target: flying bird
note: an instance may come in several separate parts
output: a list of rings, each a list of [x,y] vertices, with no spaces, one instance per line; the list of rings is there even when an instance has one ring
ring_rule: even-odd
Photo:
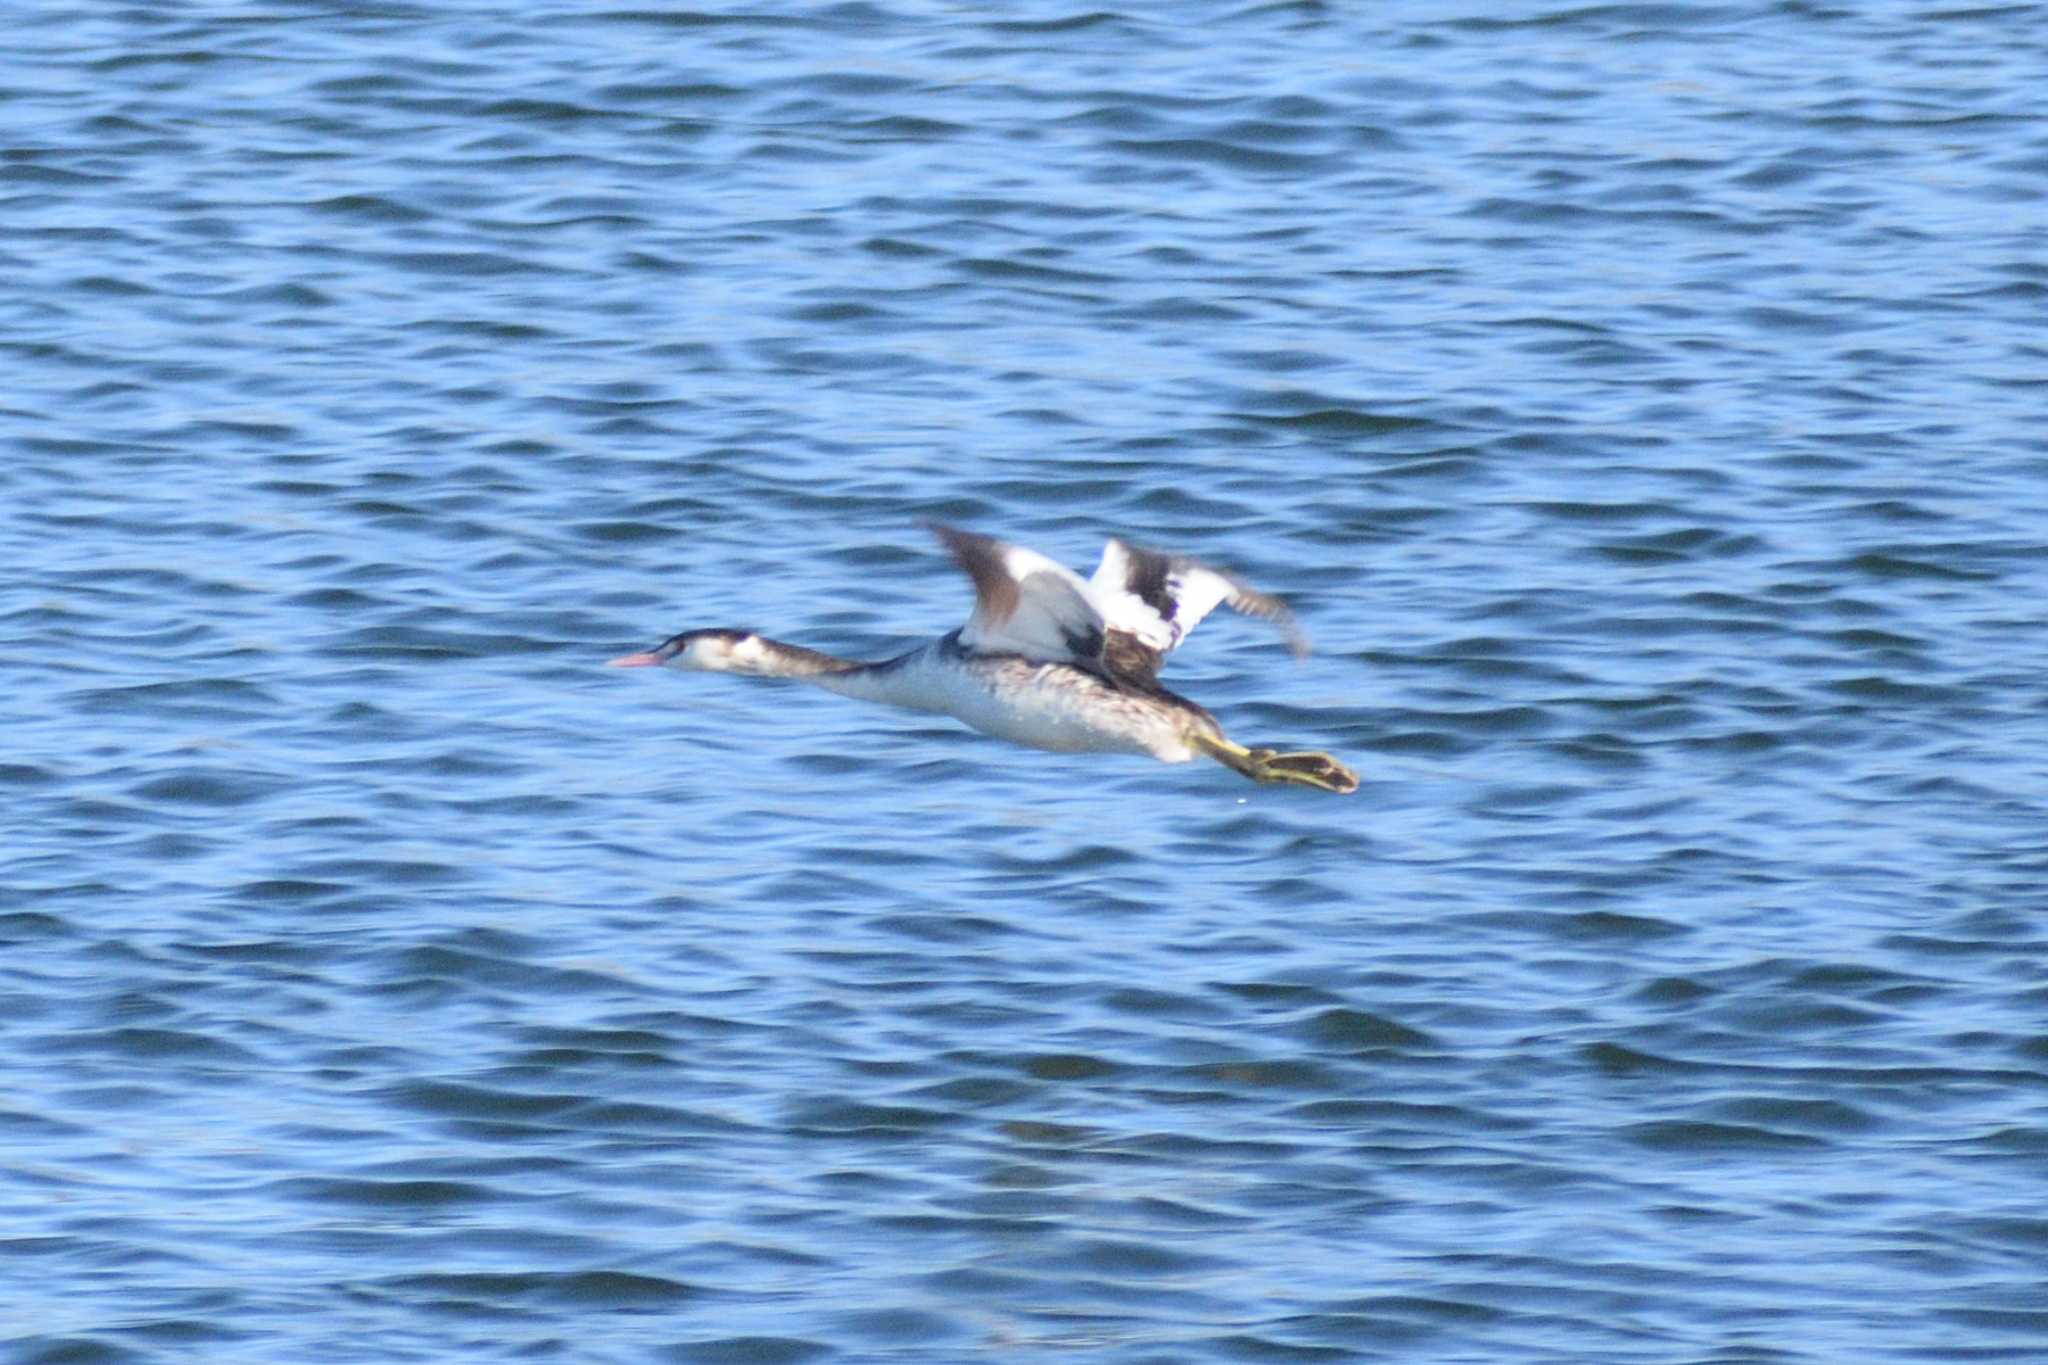
[[[974,584],[975,606],[965,625],[900,656],[877,662],[854,661],[735,629],[696,629],[674,635],[648,650],[610,660],[614,667],[661,667],[804,681],[850,697],[952,716],[981,733],[1050,751],[1135,753],[1174,763],[1208,757],[1255,781],[1297,784],[1349,795],[1359,786],[1356,772],[1328,753],[1242,746],[1227,738],[1211,712],[1161,686],[1157,675],[1166,658],[1219,603],[1284,629],[1297,658],[1306,655],[1307,644],[1286,604],[1191,558],[1141,549],[1113,537],[1088,580],[1031,549],[950,527],[932,529]]]

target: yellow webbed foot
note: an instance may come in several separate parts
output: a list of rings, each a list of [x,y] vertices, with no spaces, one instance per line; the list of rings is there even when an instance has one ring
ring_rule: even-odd
[[[1354,794],[1360,783],[1355,771],[1331,755],[1320,751],[1276,752],[1267,748],[1250,751],[1257,768],[1246,774],[1259,781],[1291,783],[1310,786],[1341,794]]]
[[[1246,748],[1219,736],[1191,735],[1188,740],[1192,746],[1254,781],[1304,785],[1341,794],[1354,794],[1360,782],[1355,771],[1331,755],[1318,751],[1298,751],[1282,752],[1267,748]]]

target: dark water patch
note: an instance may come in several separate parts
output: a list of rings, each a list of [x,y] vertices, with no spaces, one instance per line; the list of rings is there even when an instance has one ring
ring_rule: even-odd
[[[1144,859],[1131,850],[1113,843],[1092,842],[1076,845],[1061,853],[1042,858],[996,850],[989,861],[998,870],[1013,873],[1029,873],[1035,876],[1050,876],[1075,873],[1101,873],[1143,864]]]
[[[42,766],[25,763],[0,763],[0,785],[21,788],[45,787],[59,781],[58,774]]]
[[[1675,1006],[1690,1006],[1715,994],[1714,988],[1696,980],[1684,977],[1662,977],[1644,984],[1635,994],[1638,999],[1648,1004]]]
[[[315,652],[323,656],[345,659],[393,659],[416,663],[484,658],[501,653],[509,642],[501,635],[431,629],[417,626],[396,624],[363,627],[344,632],[337,641],[321,645]]]
[[[0,943],[16,944],[43,940],[72,938],[77,931],[69,921],[56,915],[35,911],[0,911]]]
[[[1805,1134],[1787,1133],[1754,1125],[1704,1121],[1660,1120],[1624,1126],[1623,1133],[1630,1141],[1652,1150],[1688,1153],[1704,1156],[1762,1151],[1817,1151],[1832,1144]]]
[[[1692,528],[1604,542],[1591,548],[1594,552],[1622,563],[1649,565],[1686,562],[1697,558],[1736,558],[1754,554],[1766,548],[1761,538],[1700,528]]]
[[[174,1028],[120,1027],[80,1032],[60,1038],[47,1038],[42,1045],[53,1052],[77,1055],[123,1056],[137,1061],[195,1063],[221,1067],[245,1067],[259,1060],[253,1052],[209,1034]]]
[[[1817,1137],[1865,1133],[1882,1128],[1882,1121],[1861,1107],[1833,1100],[1812,1101],[1773,1096],[1730,1098],[1717,1103],[1712,1110],[1718,1120],[1760,1128],[1776,1133],[1795,1132]]]
[[[1274,1335],[1235,1332],[1204,1339],[1201,1344],[1213,1350],[1220,1359],[1254,1361],[1302,1361],[1306,1362],[1355,1360],[1354,1348],[1347,1346],[1322,1346]],[[1318,1323],[1314,1326],[1327,1331],[1328,1324]]]
[[[397,1106],[433,1116],[501,1120],[532,1120],[557,1116],[584,1102],[580,1096],[561,1094],[533,1094],[519,1091],[442,1081],[412,1081],[386,1089],[384,1099]]]
[[[966,1302],[983,1301],[999,1303],[1041,1297],[1045,1287],[1040,1277],[1018,1271],[977,1266],[951,1268],[922,1275],[919,1282],[928,1290]]]
[[[835,1320],[838,1328],[851,1336],[878,1346],[915,1347],[961,1341],[970,1335],[970,1329],[964,1322],[940,1313],[922,1309],[890,1308],[867,1310],[843,1314]]]
[[[457,884],[476,875],[475,869],[428,860],[357,858],[338,858],[310,862],[289,869],[288,881],[331,882],[355,888],[417,888]]]
[[[892,1231],[932,1239],[956,1239],[975,1238],[1010,1241],[1022,1241],[1043,1229],[1033,1217],[984,1214],[909,1213],[884,1216],[880,1221]],[[1036,1214],[1045,1211],[1042,1203],[1028,1212]]]
[[[134,281],[100,275],[81,276],[69,282],[68,288],[80,293],[127,298],[149,296],[158,292],[146,285]]]
[[[993,283],[1074,287],[1104,285],[1111,282],[1109,277],[1099,273],[1074,269],[1048,263],[1063,257],[1054,255],[1041,260],[1020,260],[1007,258],[973,257],[956,258],[951,264],[953,269]]]
[[[804,1365],[808,1362],[830,1358],[838,1353],[832,1346],[806,1339],[780,1336],[731,1336],[694,1340],[663,1349],[660,1357],[686,1365]]]
[[[1679,937],[1697,932],[1689,926],[1664,917],[1618,913],[1604,910],[1590,910],[1577,913],[1545,916],[1536,922],[1549,936],[1569,941],[1606,942],[1630,942],[1655,941]],[[1586,893],[1567,890],[1564,897],[1569,900]]]
[[[1131,23],[1129,18],[1112,11],[1095,10],[1041,19],[994,19],[982,21],[978,26],[989,33],[1008,36],[1063,34],[1107,27],[1118,27]]]
[[[586,106],[558,99],[520,97],[494,101],[480,106],[474,111],[477,116],[495,121],[571,125],[584,121],[631,117],[624,111]]]
[[[521,1030],[519,1037],[534,1048],[591,1057],[614,1056],[652,1062],[668,1062],[667,1051],[673,1044],[674,1036],[670,1031],[641,1027],[580,1027],[536,1026]]]
[[[1329,405],[1291,412],[1273,413],[1239,412],[1228,414],[1231,419],[1256,426],[1296,431],[1308,436],[1332,439],[1401,435],[1426,429],[1436,424],[1427,419],[1391,415],[1343,405]]]
[[[1240,999],[1263,1011],[1289,1010],[1333,1003],[1340,997],[1318,985],[1280,981],[1219,981],[1212,983],[1212,989]],[[1253,833],[1254,821],[1233,822],[1233,832]],[[1155,996],[1161,1000],[1174,1001],[1181,997]]]
[[[1632,741],[1610,734],[1590,734],[1569,740],[1547,743],[1545,749],[1563,758],[1594,768],[1616,771],[1640,771],[1651,766],[1651,757]]]
[[[419,755],[410,762],[419,772],[446,779],[493,778],[508,777],[523,771],[523,765],[495,755],[471,751],[453,751]],[[460,804],[467,809],[487,808],[491,802],[465,802]]]
[[[1448,758],[1471,752],[1478,747],[1474,742],[1442,731],[1409,731],[1405,732],[1381,732],[1369,738],[1364,734],[1347,742],[1363,746],[1373,751],[1392,755],[1431,758]]]
[[[1947,936],[1928,934],[1891,934],[1883,937],[1876,946],[1913,957],[1925,957],[1936,960],[1958,957],[1981,957],[1998,958],[2008,956],[2015,951],[2015,940],[2005,936],[1987,938],[1961,935]]]
[[[1118,985],[1102,994],[1099,1003],[1106,1009],[1162,1021],[1173,1021],[1185,1023],[1220,1022],[1233,1017],[1233,1012],[1197,995],[1178,992],[1167,992],[1138,986]]]
[[[1255,1092],[1294,1091],[1325,1093],[1341,1088],[1337,1073],[1328,1067],[1307,1060],[1241,1060],[1210,1063],[1184,1069],[1177,1079],[1203,1082],[1228,1088]]]
[[[391,224],[413,224],[431,221],[434,215],[382,194],[346,194],[309,202],[304,207],[310,212]]]
[[[626,520],[622,522],[592,522],[569,528],[569,534],[596,544],[654,544],[688,534],[668,518],[662,520]],[[695,520],[687,515],[675,520]]]
[[[1757,307],[1742,310],[1740,316],[1763,331],[1787,333],[1799,336],[1823,336],[1840,334],[1851,329],[1852,325],[1839,315],[1785,307]]]
[[[1372,1052],[1389,1049],[1435,1048],[1439,1045],[1428,1034],[1379,1015],[1352,1009],[1338,1008],[1321,1011],[1297,1029],[1298,1033],[1315,1047],[1350,1052]]]
[[[1620,1076],[1626,1076],[1644,1073],[1693,1072],[1700,1069],[1701,1063],[1658,1055],[1620,1044],[1602,1042],[1588,1045],[1579,1054],[1590,1065],[1601,1071]]]
[[[550,269],[537,260],[512,256],[496,251],[475,250],[452,252],[382,252],[376,258],[383,264],[402,272],[436,278],[495,279],[546,274]]]
[[[563,1272],[449,1273],[402,1276],[374,1282],[378,1290],[403,1295],[424,1295],[452,1308],[534,1303],[617,1312],[641,1312],[674,1308],[702,1299],[707,1291],[696,1285],[663,1277],[613,1270],[588,1270]]]
[[[863,121],[847,125],[845,131],[858,141],[894,142],[898,141],[917,142],[941,141],[970,134],[973,130],[967,125],[923,116],[893,115]]]
[[[911,1091],[906,1097],[931,1105],[967,1109],[1010,1108],[1028,1100],[1038,1092],[1038,1087],[1027,1083],[988,1077],[971,1077],[943,1082]]]
[[[721,102],[748,97],[754,92],[744,87],[705,81],[636,82],[621,82],[599,87],[592,91],[593,97],[602,103],[623,105],[666,104],[701,102]]]
[[[1882,996],[1906,988],[1915,988],[1931,984],[1928,979],[1871,964],[1850,962],[1820,962],[1809,964],[1790,962],[1782,965],[1787,969],[1785,989],[1802,993]]]
[[[36,1335],[0,1340],[0,1344],[20,1353],[16,1358],[24,1365],[126,1365],[145,1362],[153,1358],[100,1336],[81,1334]]]
[[[207,1318],[189,1317],[185,1318],[167,1318],[124,1325],[116,1331],[121,1338],[165,1350],[189,1351],[199,1348],[223,1349],[231,1345],[252,1340],[254,1333]]]
[[[1100,1141],[1103,1135],[1097,1130],[1077,1125],[1012,1119],[1001,1123],[997,1129],[1003,1136],[1018,1144],[1044,1150],[1038,1154],[1051,1160],[1063,1153],[1089,1148]]]
[[[1152,299],[1141,303],[1107,311],[1106,317],[1136,322],[1226,323],[1244,320],[1247,315],[1240,310],[1182,296]]]
[[[1152,517],[1200,522],[1243,522],[1254,515],[1253,504],[1208,495],[1189,488],[1169,486],[1149,492],[1134,501],[1133,511]]]
[[[792,310],[789,315],[792,320],[826,325],[849,324],[872,326],[896,319],[901,315],[871,303],[848,300],[837,300],[806,305]]]
[[[1839,630],[1819,633],[1816,638],[1822,642],[1860,651],[1891,654],[1909,654],[1919,658],[1928,647],[1929,641],[1871,627],[1854,627]]]
[[[145,683],[131,686],[83,689],[71,695],[81,707],[96,713],[111,713],[163,719],[228,721],[273,715],[280,704],[275,693],[264,687],[233,678],[211,678],[172,682]]]
[[[93,1130],[81,1124],[66,1122],[8,1109],[0,1109],[0,1133],[17,1140],[55,1140],[76,1141],[90,1137]],[[18,1244],[11,1248],[0,1248],[0,1255],[21,1254],[31,1249],[30,1244]]]
[[[2000,576],[1996,573],[1962,567],[1948,563],[1940,563],[1903,552],[1865,552],[1828,566],[1800,566],[1837,569],[1841,572],[1881,581],[1918,579],[1955,582],[1992,582]]]
[[[919,942],[953,944],[979,944],[1018,937],[1023,931],[1010,922],[971,915],[898,914],[878,917],[870,922],[874,929]]]
[[[1952,705],[1969,700],[1970,694],[1966,689],[1903,682],[1884,676],[1874,675],[1829,681],[1825,685],[1827,690],[1843,697],[1862,702],[1906,704],[1920,706],[1937,706]]]
[[[221,943],[217,942],[180,944],[179,951],[199,960],[240,964],[251,963],[290,967],[302,967],[324,961],[329,955],[326,949],[291,941],[276,940],[272,941]]]
[[[295,1201],[347,1206],[368,1211],[409,1211],[426,1213],[491,1205],[510,1197],[496,1188],[475,1182],[448,1180],[380,1180],[332,1177],[319,1178],[303,1177],[276,1182],[274,1188],[280,1197]]]
[[[256,305],[266,305],[288,311],[290,322],[299,323],[301,313],[335,305],[338,301],[335,296],[299,282],[251,287],[223,292],[209,297],[219,302],[244,307]]]
[[[2038,1343],[2048,1336],[2048,1311],[2019,1308],[1952,1308],[1938,1311],[1935,1315],[1941,1321],[1955,1324],[1974,1333],[2010,1333],[2018,1335],[2025,1343],[2008,1348],[1989,1343],[1971,1348],[1970,1356],[1979,1358],[2024,1360],[2039,1349]]]
[[[1559,719],[1546,707],[1527,705],[1516,705],[1503,707],[1461,711],[1441,711],[1431,718],[1453,730],[1477,737],[1538,734],[1555,728]]]
[[[846,1096],[819,1095],[792,1105],[786,1118],[791,1130],[800,1135],[874,1138],[903,1137],[933,1132],[957,1125],[964,1117],[947,1111],[916,1106],[872,1104]]]
[[[1250,139],[1227,139],[1219,136],[1140,139],[1112,139],[1111,149],[1142,160],[1185,166],[1227,170],[1259,176],[1310,176],[1344,167],[1343,159],[1330,155],[1283,151],[1272,145],[1254,145]]]
[[[1117,1281],[1144,1281],[1188,1275],[1217,1267],[1219,1259],[1205,1253],[1149,1242],[1123,1239],[1099,1238],[1075,1241],[1041,1263],[1044,1268],[1077,1271]]]
[[[626,994],[630,989],[623,978],[588,969],[552,967],[519,960],[500,951],[478,952],[442,945],[407,948],[388,965],[393,978],[419,984],[424,982],[455,983],[512,990],[543,989],[550,993]]]
[[[1116,1074],[1120,1069],[1116,1064],[1100,1058],[1076,1054],[1050,1054],[1019,1059],[1019,1068],[1027,1075],[1038,1080],[1067,1082],[1096,1080]]]
[[[1527,509],[1558,520],[1597,523],[1659,521],[1677,518],[1682,514],[1677,507],[1664,503],[1576,501],[1568,502],[1546,500],[1520,504]],[[1672,537],[1685,537],[1693,532],[1666,532],[1636,543],[1659,545],[1684,544],[1683,538],[1673,542]]]
[[[1967,1219],[1958,1225],[1955,1231],[1972,1242],[2014,1250],[2027,1254],[2036,1254],[2048,1247],[2048,1219],[2015,1216]]]
[[[145,781],[132,789],[132,796],[154,805],[184,805],[212,808],[230,809],[255,803],[286,789],[289,784],[277,774],[213,770],[190,770]]]

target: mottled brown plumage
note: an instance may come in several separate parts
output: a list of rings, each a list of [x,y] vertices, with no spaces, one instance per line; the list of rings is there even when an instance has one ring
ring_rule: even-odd
[[[1210,712],[1158,684],[1165,657],[1218,604],[1280,624],[1298,655],[1307,647],[1286,605],[1192,559],[1135,548],[1113,538],[1089,581],[1031,550],[974,533],[937,525],[932,528],[974,584],[975,607],[965,626],[917,650],[876,664],[851,661],[739,630],[688,630],[647,651],[611,661],[621,667],[657,665],[803,680],[840,693],[913,709],[950,714],[983,733],[1050,750],[1142,753],[1173,763],[1209,756],[1256,781],[1302,784],[1341,793],[1356,791],[1357,775],[1328,754],[1247,748],[1230,741]]]

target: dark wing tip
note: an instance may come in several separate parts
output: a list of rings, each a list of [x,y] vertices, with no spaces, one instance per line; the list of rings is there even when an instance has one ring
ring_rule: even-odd
[[[993,538],[935,522],[927,522],[927,527],[960,565],[979,580],[976,564],[994,564],[997,543]]]
[[[996,538],[936,522],[925,522],[926,526],[962,566],[972,572],[971,561],[981,560],[993,563],[997,561],[1002,543]]]
[[[1003,542],[995,538],[934,522],[926,522],[927,526],[946,548],[972,581],[977,599],[977,608],[989,624],[997,624],[1008,619],[1019,604],[1019,587],[1002,558]]]
[[[1234,612],[1268,621],[1285,633],[1290,651],[1297,660],[1306,659],[1310,652],[1309,640],[1290,606],[1281,599],[1251,588],[1233,575],[1220,573],[1232,590],[1225,600]]]

